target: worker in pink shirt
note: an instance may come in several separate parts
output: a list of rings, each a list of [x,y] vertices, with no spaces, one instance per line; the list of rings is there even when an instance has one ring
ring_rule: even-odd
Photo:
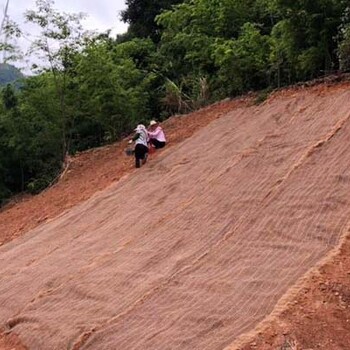
[[[150,123],[148,131],[149,141],[151,145],[157,149],[159,149],[165,147],[166,143],[166,139],[163,130],[157,121],[153,120]]]

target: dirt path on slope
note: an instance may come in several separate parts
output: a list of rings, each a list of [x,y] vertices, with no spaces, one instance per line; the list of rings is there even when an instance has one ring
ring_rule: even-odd
[[[316,348],[323,349],[350,349],[349,343],[344,336],[344,332],[349,330],[349,280],[350,262],[346,255],[350,252],[348,239],[340,252],[320,270],[320,275],[315,275],[293,300],[293,306],[284,311],[271,327],[258,335],[247,345],[241,349],[283,349],[287,350]],[[2,242],[7,242],[46,220],[53,218],[80,202],[90,197],[97,191],[107,187],[115,181],[132,170],[132,163],[129,158],[124,157],[122,152],[124,144],[96,150],[79,155],[73,161],[71,170],[63,181],[41,195],[26,199],[0,213],[0,233],[5,232]],[[172,144],[182,140],[220,115],[225,114],[237,106],[234,100],[193,114],[193,123],[188,121],[189,116],[171,119],[165,126]],[[317,87],[310,89],[320,96],[345,87],[340,85],[335,87]],[[0,349],[21,349],[17,343],[12,339],[13,346],[0,342]],[[282,97],[300,93],[290,90],[279,93]],[[116,169],[115,173],[111,175],[111,169]],[[121,167],[121,158],[123,163]]]

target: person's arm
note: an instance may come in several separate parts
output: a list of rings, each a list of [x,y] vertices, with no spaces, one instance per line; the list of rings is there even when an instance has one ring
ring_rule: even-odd
[[[132,141],[136,141],[140,136],[140,133],[136,133],[132,139]]]
[[[154,138],[158,136],[161,131],[161,129],[159,126],[154,132],[148,131],[148,135],[152,138]]]

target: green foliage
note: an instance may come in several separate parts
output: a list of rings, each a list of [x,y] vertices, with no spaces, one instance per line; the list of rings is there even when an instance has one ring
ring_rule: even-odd
[[[118,140],[131,131],[139,121],[146,123],[151,119],[162,119],[172,114],[189,112],[216,100],[254,90],[261,91],[255,103],[263,102],[273,88],[321,76],[339,68],[344,71],[350,70],[350,12],[348,0],[168,0],[156,1],[126,0],[127,8],[122,14],[122,19],[129,24],[129,31],[113,40],[108,33],[87,35],[80,24],[81,14],[62,14],[53,8],[52,0],[37,0],[35,9],[25,12],[26,19],[39,28],[40,34],[34,39],[30,54],[38,54],[41,64],[34,69],[35,75],[25,80],[17,91],[6,83],[22,76],[12,66],[0,65],[0,84],[4,83],[0,104],[0,202],[10,194],[25,190],[36,193],[46,187],[60,172],[65,155]],[[8,36],[18,37],[22,33],[16,24],[10,22],[5,30]],[[0,51],[8,50],[12,58],[19,56],[16,50],[0,43]]]
[[[49,64],[49,68],[46,66],[36,66],[39,72],[43,73],[47,71],[51,73],[53,80],[55,92],[59,101],[62,153],[61,158],[62,162],[66,156],[70,152],[71,138],[70,127],[74,122],[67,106],[67,84],[75,55],[80,51],[82,46],[85,43],[86,37],[80,22],[85,16],[82,14],[62,14],[52,7],[54,3],[52,0],[36,0],[36,9],[27,11],[24,16],[28,22],[39,27],[40,33],[33,41],[31,47],[30,52],[38,55],[40,59],[44,59]]]
[[[268,37],[261,34],[257,27],[248,22],[242,26],[242,31],[236,40],[228,40],[216,43],[214,54],[216,66],[218,66],[219,83],[224,89],[223,94],[233,95],[241,93],[250,89],[257,89],[263,87],[266,83],[266,67],[269,63],[268,61],[270,49],[270,42]]]
[[[163,115],[167,116],[173,114],[178,114],[187,113],[195,110],[208,104],[210,93],[207,78],[205,77],[201,77],[197,79],[193,77],[190,77],[185,80],[185,79],[178,85],[173,81],[169,79],[165,82],[165,95],[161,101],[165,108]]]
[[[73,83],[76,88],[75,93],[75,100],[80,102],[79,115],[80,120],[89,120],[93,124],[98,125],[100,140],[113,141],[132,130],[137,122],[149,118],[149,108],[150,90],[156,77],[154,73],[142,70],[148,59],[147,55],[155,51],[152,42],[138,40],[118,45],[111,50],[106,42],[94,42],[85,49],[82,55],[77,58],[76,73]],[[73,135],[76,139],[80,133],[76,128]],[[78,150],[80,145],[75,145]]]
[[[14,96],[15,93],[9,85],[3,92],[2,105],[3,105],[0,122],[0,129],[2,130],[0,142],[3,153],[0,158],[0,162],[3,170],[2,183],[2,187],[6,186],[8,192],[15,192],[19,189],[23,190],[27,188],[29,183],[37,180],[43,183],[43,179],[46,179],[46,185],[50,182],[53,176],[57,175],[60,167],[60,157],[62,150],[60,144],[60,131],[54,109],[50,103],[50,94],[49,87],[42,77],[37,78],[30,78],[20,97]],[[37,191],[37,187],[31,189]],[[44,105],[46,109],[41,109]]]
[[[337,66],[336,57],[336,38],[341,19],[341,14],[345,7],[345,1],[327,0],[318,0],[314,1],[300,0],[292,2],[288,0],[276,0],[275,16],[280,19],[275,28],[273,34],[277,48],[280,62],[279,68],[281,69],[282,81],[288,76],[288,81],[294,81],[311,79],[322,74],[326,74]]]
[[[340,69],[343,71],[349,71],[350,69],[350,24],[348,27],[344,28],[343,33],[343,38],[339,46],[339,51]]]
[[[19,39],[22,34],[21,30],[17,24],[11,20],[7,18],[3,18],[1,22],[0,29],[0,39],[3,38],[3,41],[0,40],[0,49],[0,53],[3,58],[3,63],[7,63],[11,61],[15,61],[23,58],[21,51],[18,46],[11,41],[6,40],[9,38],[14,38]]]
[[[164,10],[170,9],[172,5],[182,2],[181,0],[161,0],[155,1],[133,0],[126,0],[127,9],[121,12],[121,18],[124,22],[129,24],[128,35],[128,40],[136,37],[141,38],[147,38],[149,37],[156,42],[159,41],[159,28],[155,20],[156,16]]]
[[[286,0],[257,0],[251,1],[229,0],[221,1],[194,0],[187,1],[160,15],[157,20],[163,29],[161,47],[162,54],[171,59],[166,62],[167,71],[179,73],[181,77],[189,75],[209,76],[210,86],[217,98],[239,93],[252,89],[261,89],[270,85],[279,86],[313,78],[337,68],[337,45],[336,38],[342,15],[346,6],[346,1],[324,0],[309,1],[305,0],[292,1]],[[346,40],[344,39],[341,50],[346,51]],[[181,79],[170,77],[179,83]]]
[[[9,110],[13,109],[17,106],[18,100],[17,102],[17,98],[11,86],[12,85],[7,85],[5,89],[4,89],[2,93],[3,103],[5,110]]]
[[[340,69],[343,71],[349,71],[350,69],[350,6],[345,9],[342,19],[342,23],[340,27],[340,31],[339,35],[340,41],[339,46],[338,53],[340,64]]]

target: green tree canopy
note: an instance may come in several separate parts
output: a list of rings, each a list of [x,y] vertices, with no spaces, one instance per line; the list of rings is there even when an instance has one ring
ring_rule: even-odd
[[[167,10],[171,8],[171,6],[182,2],[181,0],[161,0],[157,1],[145,0],[126,0],[127,9],[121,12],[121,18],[124,22],[129,24],[128,35],[132,37],[146,38],[150,37],[153,40],[157,42],[160,37],[160,31],[158,26],[155,20],[156,16],[160,14],[163,10]]]

